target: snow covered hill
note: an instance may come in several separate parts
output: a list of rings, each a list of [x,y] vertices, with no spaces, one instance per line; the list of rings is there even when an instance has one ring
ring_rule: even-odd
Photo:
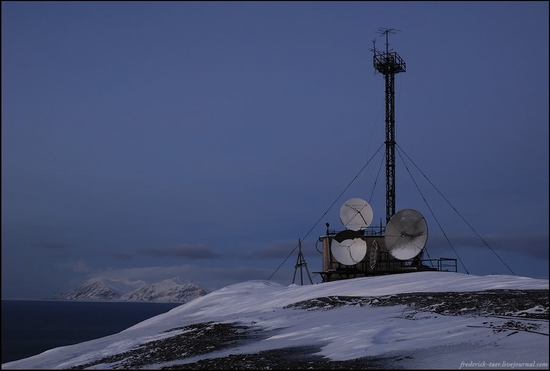
[[[56,295],[56,299],[65,300],[106,301],[137,301],[160,302],[184,303],[207,294],[200,286],[195,284],[183,283],[177,278],[168,279],[157,283],[148,284],[140,280],[134,281],[96,277],[87,281],[77,289],[71,292]]]
[[[282,285],[268,281],[248,281],[222,288],[135,325],[117,334],[73,345],[53,349],[29,358],[3,364],[2,369],[57,369],[61,368],[138,369],[142,368],[195,369],[349,369],[384,368],[397,369],[520,368],[549,369],[548,279],[498,275],[478,276],[457,273],[432,271],[352,279],[304,286]]]

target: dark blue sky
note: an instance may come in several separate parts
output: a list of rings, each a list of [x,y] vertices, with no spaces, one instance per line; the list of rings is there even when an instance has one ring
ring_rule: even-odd
[[[321,256],[315,249],[317,238],[325,233],[325,222],[339,230],[339,207],[347,198],[360,197],[372,204],[375,225],[385,219],[384,170],[377,176],[383,156],[382,151],[360,172],[384,141],[384,79],[372,67],[372,39],[380,49],[385,41],[376,32],[379,27],[400,29],[389,41],[407,64],[407,72],[396,75],[396,209],[413,208],[425,215],[429,230],[427,250],[431,258],[460,258],[459,271],[474,274],[512,274],[548,278],[549,170],[549,2],[2,2],[2,297],[42,297],[75,288],[94,275],[154,281],[174,277],[198,283],[208,290],[250,279],[271,279],[286,284],[291,283],[297,254],[290,255],[300,238],[310,272],[321,270]],[[358,173],[351,186],[336,200]]]

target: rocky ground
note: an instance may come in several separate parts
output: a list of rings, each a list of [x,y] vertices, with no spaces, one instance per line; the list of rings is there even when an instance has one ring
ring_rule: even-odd
[[[346,361],[332,361],[316,354],[320,350],[320,346],[286,348],[261,352],[253,354],[235,354],[216,358],[212,353],[269,337],[269,333],[258,327],[251,327],[236,323],[222,323],[208,322],[172,329],[166,332],[174,332],[174,336],[159,340],[145,343],[132,350],[73,367],[73,369],[84,369],[99,365],[115,369],[129,369],[150,368],[157,364],[170,362],[172,365],[163,369],[222,370],[240,370],[245,369],[268,370],[317,369],[376,369],[391,368],[397,359],[369,357]],[[316,298],[292,304],[286,308],[305,310],[329,310],[333,308],[347,305],[372,306],[383,306],[406,305],[403,315],[413,320],[416,313],[429,312],[446,315],[503,316],[509,320],[496,326],[489,319],[483,325],[496,331],[526,331],[537,332],[538,326],[534,321],[527,324],[520,319],[548,320],[549,290],[490,290],[478,292],[409,293],[376,297],[358,297],[336,296]],[[189,363],[192,357],[208,354],[212,357]]]

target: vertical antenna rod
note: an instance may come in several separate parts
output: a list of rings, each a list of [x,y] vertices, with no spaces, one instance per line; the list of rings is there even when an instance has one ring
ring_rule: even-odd
[[[386,150],[386,223],[395,213],[395,117],[395,74],[406,71],[406,65],[402,58],[395,52],[389,51],[389,42],[388,37],[390,33],[394,34],[396,30],[379,28],[378,33],[386,36],[386,47],[385,52],[376,50],[375,43],[373,39],[373,64],[375,69],[385,76],[385,128],[386,134],[385,138]]]

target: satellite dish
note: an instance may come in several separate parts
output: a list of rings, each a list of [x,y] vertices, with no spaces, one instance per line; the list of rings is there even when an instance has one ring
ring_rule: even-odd
[[[364,200],[360,198],[351,198],[345,202],[341,207],[340,212],[340,219],[343,225],[348,229],[357,231],[366,228],[372,222],[373,216],[373,212],[371,207],[369,203]]]
[[[342,264],[347,265],[353,265],[358,263],[365,257],[367,250],[367,246],[365,240],[358,238],[353,239],[349,239],[339,242],[335,240],[332,241],[331,249],[332,253],[336,260]]]
[[[391,217],[386,226],[384,239],[387,250],[395,259],[404,260],[412,259],[422,251],[427,241],[428,231],[426,222],[422,214],[415,210],[411,209],[402,209]]]

